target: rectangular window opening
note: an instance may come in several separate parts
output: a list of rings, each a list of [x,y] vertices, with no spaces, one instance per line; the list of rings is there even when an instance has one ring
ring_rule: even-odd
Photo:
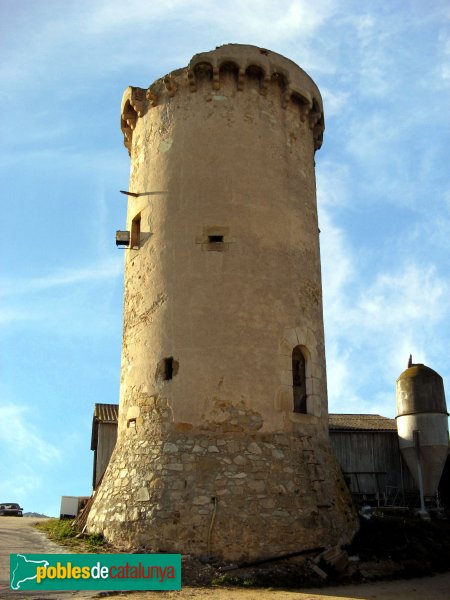
[[[294,412],[306,414],[307,412],[306,376],[306,361],[300,347],[298,346],[294,348],[292,355],[292,368],[293,386]]]
[[[140,243],[141,221],[141,215],[139,214],[133,219],[131,229],[131,248],[139,248]]]
[[[208,242],[213,244],[216,243],[223,243],[224,239],[224,236],[222,235],[209,235],[208,238]]]
[[[170,357],[165,359],[164,366],[165,367],[164,374],[164,378],[167,382],[167,380],[171,380],[173,377],[173,357]]]

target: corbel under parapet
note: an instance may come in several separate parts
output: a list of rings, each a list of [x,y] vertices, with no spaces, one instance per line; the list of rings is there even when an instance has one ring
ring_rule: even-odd
[[[139,118],[140,117],[144,116],[148,108],[148,104],[146,94],[147,94],[147,90],[138,87],[134,87],[130,86],[129,88],[131,91],[129,99],[130,104],[136,112]]]
[[[169,74],[165,76],[163,80],[169,97],[173,97],[175,94],[178,88],[178,86],[171,74]]]
[[[137,120],[147,112],[148,106],[148,102],[145,89],[129,86],[125,91],[122,98],[121,113],[121,129],[124,135],[124,144],[131,153],[132,133],[136,126]]]
[[[158,102],[158,93],[157,93],[155,84],[153,84],[147,89],[146,93],[146,97],[149,103],[149,104],[152,108],[156,106],[157,106]]]

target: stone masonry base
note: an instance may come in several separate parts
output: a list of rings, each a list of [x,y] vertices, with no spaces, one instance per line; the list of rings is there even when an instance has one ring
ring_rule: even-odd
[[[348,493],[335,459],[326,442],[308,435],[245,433],[208,433],[191,430],[187,432],[167,432],[161,440],[136,439],[133,444],[118,444],[96,496],[88,521],[88,531],[102,532],[109,541],[156,552],[169,552],[211,556],[224,560],[250,560],[298,551],[311,547],[332,545],[349,541],[358,527]]]

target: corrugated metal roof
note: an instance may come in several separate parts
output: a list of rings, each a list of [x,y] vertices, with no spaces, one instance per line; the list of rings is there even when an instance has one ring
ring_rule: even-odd
[[[95,404],[94,411],[94,418],[103,423],[107,422],[110,423],[117,423],[118,419],[118,414],[119,404],[102,404],[98,403],[100,404]]]
[[[349,430],[372,431],[396,431],[396,420],[379,415],[373,414],[329,414],[329,430]]]

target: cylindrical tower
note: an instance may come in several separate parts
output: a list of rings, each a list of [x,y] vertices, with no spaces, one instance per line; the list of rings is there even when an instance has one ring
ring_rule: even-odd
[[[432,496],[436,494],[449,449],[448,416],[442,377],[432,369],[422,364],[412,364],[411,359],[409,366],[400,376],[397,381],[397,427],[401,452],[418,487],[423,489],[424,496]]]
[[[230,44],[193,57],[188,67],[173,72],[152,84],[148,90],[128,87],[122,102],[122,127],[131,159],[127,226],[132,241],[126,254],[122,368],[118,442],[89,518],[89,529],[103,531],[109,539],[125,539],[149,548],[212,555],[229,559],[256,558],[335,542],[352,536],[356,526],[348,495],[329,445],[319,244],[313,152],[321,146],[324,123],[321,95],[308,75],[286,57],[252,46]]]

